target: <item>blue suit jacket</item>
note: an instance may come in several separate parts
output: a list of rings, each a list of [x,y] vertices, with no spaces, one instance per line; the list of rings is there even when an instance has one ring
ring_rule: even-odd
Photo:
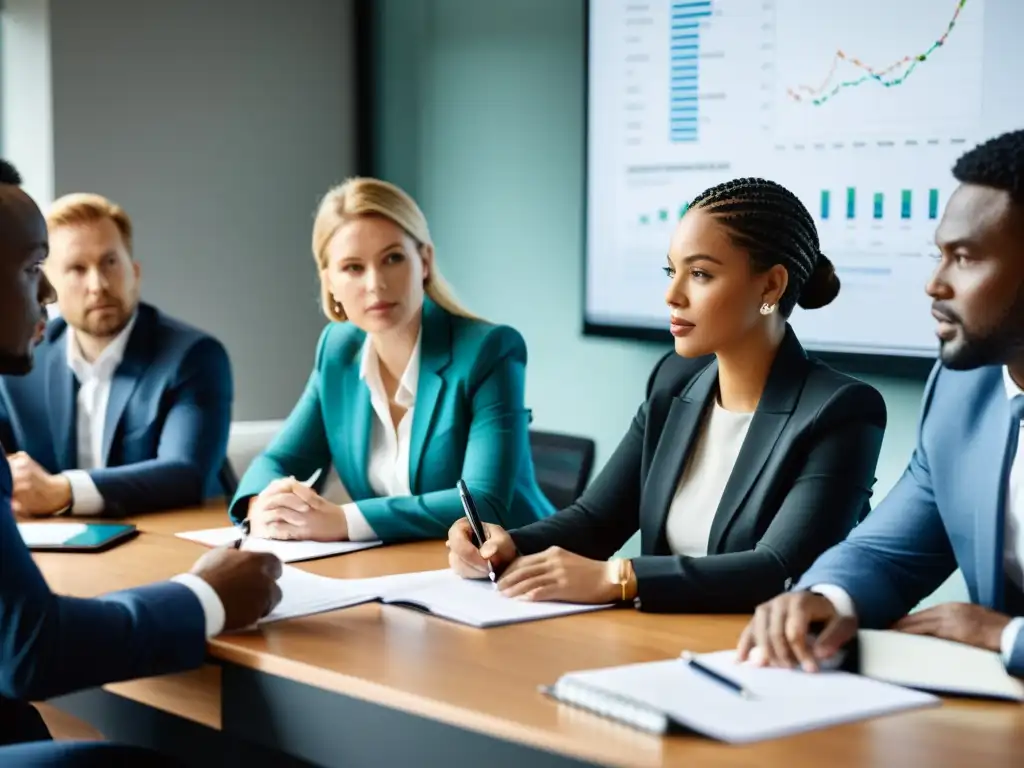
[[[169,673],[199,666],[205,655],[205,617],[200,602],[188,588],[171,581],[90,599],[55,596],[49,589],[19,535],[10,505],[12,481],[6,457],[0,452],[0,700],[39,700],[120,680]],[[4,719],[0,724],[0,744],[22,740]],[[0,712],[10,712],[11,705],[0,706]]]
[[[992,366],[970,371],[952,371],[936,366],[927,382],[918,430],[918,442],[906,472],[890,493],[844,541],[829,550],[804,574],[796,589],[827,583],[842,587],[852,597],[862,627],[885,628],[909,612],[959,567],[966,581],[972,602],[1013,615],[1024,614],[1024,595],[1005,579],[1003,564],[1003,503],[1008,476],[1004,461],[1011,419],[1001,368]],[[1024,632],[1019,635],[1008,668],[1013,674],[1024,675]]]
[[[524,407],[526,348],[521,335],[512,328],[454,316],[427,299],[424,305],[420,346],[420,368],[410,443],[410,497],[377,498],[369,484],[367,468],[373,413],[369,390],[359,374],[365,333],[349,323],[331,323],[322,333],[308,386],[280,433],[246,471],[229,512],[236,523],[245,517],[249,498],[263,490],[273,479],[284,476],[306,477],[332,463],[346,489],[378,536],[385,541],[446,537],[449,527],[464,514],[456,487],[458,478],[465,479],[483,519],[512,528],[532,522],[555,511],[536,483],[528,438],[529,411]]]
[[[141,303],[124,355],[111,384],[103,443],[105,467],[88,472],[105,501],[105,513],[114,516],[195,505],[207,497],[223,495],[218,476],[225,460],[230,425],[233,388],[230,364],[224,347],[211,336],[161,314],[154,307]],[[77,380],[67,364],[68,327],[62,318],[48,324],[45,341],[37,348],[35,366],[27,377],[0,377],[0,441],[8,452],[23,450],[51,474],[77,468],[76,410]]]

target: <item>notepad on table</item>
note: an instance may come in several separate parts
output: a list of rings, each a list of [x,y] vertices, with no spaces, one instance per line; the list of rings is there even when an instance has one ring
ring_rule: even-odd
[[[295,567],[284,566],[278,584],[282,593],[282,599],[270,614],[260,620],[260,624],[270,623],[282,620],[327,612],[374,601],[377,596],[360,590],[360,586],[368,580],[348,579],[338,579],[312,574]]]
[[[999,653],[939,638],[915,635],[889,630],[859,630],[857,637],[857,658],[855,665],[860,674],[875,679],[922,690],[940,693],[1024,701],[1024,681],[1009,675]]]
[[[422,610],[438,617],[479,628],[493,627],[599,610],[608,606],[547,602],[528,602],[506,597],[496,590],[491,582],[463,580],[447,569],[366,579],[333,579],[306,573],[293,568],[285,568],[289,578],[279,581],[283,596],[280,604],[263,622],[269,622],[337,609],[374,601]]]
[[[506,597],[490,581],[462,579],[449,569],[383,577],[371,580],[373,589],[380,594],[380,601],[386,604],[402,605],[425,611],[439,617],[478,628],[486,628],[594,611],[609,607],[609,605],[589,605],[560,602],[532,602]]]
[[[345,541],[327,542],[275,540],[249,536],[242,546],[242,550],[268,552],[274,554],[283,562],[289,563],[326,557],[359,551],[382,545],[380,540],[366,541]],[[182,532],[175,535],[207,546],[216,547],[232,544],[243,536],[241,530],[233,525],[228,527]]]
[[[684,660],[679,659],[568,673],[546,692],[557,700],[607,717],[645,731],[662,734],[677,729],[692,731],[728,743],[743,743],[765,740],[902,711],[940,705],[940,700],[932,695],[841,671],[807,673],[796,670],[765,668],[736,663],[734,649],[697,656],[704,665],[740,684],[754,696],[748,699],[691,668]]]

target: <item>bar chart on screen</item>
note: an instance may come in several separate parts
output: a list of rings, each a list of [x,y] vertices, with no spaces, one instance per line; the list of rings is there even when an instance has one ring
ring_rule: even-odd
[[[663,328],[664,261],[677,227],[701,190],[730,179],[752,175],[780,182],[796,194],[816,221],[822,250],[832,258],[844,287],[836,301],[805,320],[797,314],[792,320],[811,349],[931,356],[936,343],[922,288],[934,266],[934,234],[957,183],[950,170],[958,157],[981,140],[1024,125],[1024,100],[1019,98],[1024,55],[1018,32],[1024,28],[1024,0],[591,0],[589,6],[586,323],[623,330]],[[868,305],[878,308],[866,318],[861,308]]]

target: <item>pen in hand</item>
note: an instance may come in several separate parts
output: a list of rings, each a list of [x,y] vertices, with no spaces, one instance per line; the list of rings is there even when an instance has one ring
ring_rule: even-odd
[[[232,548],[239,550],[241,549],[250,532],[250,522],[248,518],[245,518],[239,525],[241,532],[241,536],[233,542]]]
[[[464,511],[473,533],[475,546],[480,549],[487,540],[486,530],[480,518],[469,490],[464,481],[461,479],[457,481],[457,486]],[[490,582],[496,586],[496,574],[492,564],[488,558],[487,563]]]

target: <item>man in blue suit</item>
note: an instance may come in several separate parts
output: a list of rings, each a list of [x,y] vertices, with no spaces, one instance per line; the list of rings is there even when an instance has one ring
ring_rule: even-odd
[[[746,659],[755,647],[766,663],[815,669],[853,637],[857,627],[889,628],[956,641],[1001,653],[1009,673],[1024,677],[1024,449],[1019,450],[1024,399],[1024,131],[1011,132],[978,146],[960,158],[952,171],[960,184],[950,199],[936,233],[940,262],[926,289],[932,299],[941,356],[926,385],[916,448],[906,471],[892,491],[845,540],[822,555],[791,591],[759,607],[740,640],[739,656]],[[960,567],[970,591],[971,603],[948,603],[907,615],[923,599]],[[810,626],[823,625],[815,640],[810,638]]]
[[[224,347],[211,336],[174,320],[139,301],[140,265],[132,256],[132,223],[123,208],[96,194],[71,194],[56,201],[47,216],[50,244],[45,273],[56,290],[61,317],[50,324],[36,352],[36,365],[30,375],[0,379],[0,441],[7,445],[14,482],[14,511],[35,517],[59,514],[116,516],[198,504],[206,497],[223,495],[219,474],[225,462],[233,393],[230,364]]]
[[[49,735],[37,712],[25,703],[125,679],[175,672],[199,666],[205,658],[206,639],[222,631],[249,626],[271,610],[279,600],[280,561],[270,555],[226,549],[211,550],[196,563],[191,572],[164,582],[88,600],[58,596],[51,593],[19,535],[11,509],[13,486],[5,451],[0,449],[0,745],[49,739]],[[0,374],[14,376],[30,374],[33,366],[33,345],[44,335],[45,304],[53,300],[53,290],[41,268],[48,252],[46,223],[32,200],[20,189],[17,171],[0,160]],[[0,765],[115,765],[120,758],[141,766],[134,751],[119,754],[110,746],[35,745],[0,747]]]

